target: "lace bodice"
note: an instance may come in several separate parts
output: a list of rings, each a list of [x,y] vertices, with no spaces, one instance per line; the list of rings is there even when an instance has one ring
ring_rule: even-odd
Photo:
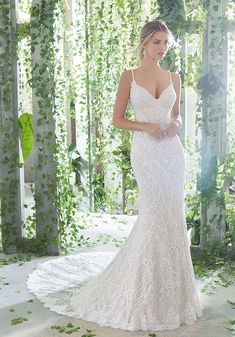
[[[130,101],[134,110],[137,121],[146,122],[158,122],[163,124],[170,121],[170,113],[175,102],[176,98],[176,93],[171,79],[171,75],[168,70],[169,76],[169,85],[166,87],[158,98],[153,97],[148,90],[141,86],[135,81],[133,69],[132,72],[132,78],[130,96]]]

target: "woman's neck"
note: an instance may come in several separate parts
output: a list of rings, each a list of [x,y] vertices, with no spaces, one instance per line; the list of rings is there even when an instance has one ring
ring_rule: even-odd
[[[161,68],[159,62],[159,60],[157,60],[157,61],[149,57],[144,57],[141,62],[141,66],[139,66],[143,69],[150,70],[154,70]]]

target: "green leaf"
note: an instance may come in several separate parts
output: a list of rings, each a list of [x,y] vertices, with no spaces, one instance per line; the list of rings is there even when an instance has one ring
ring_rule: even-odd
[[[80,337],[95,337],[96,336],[93,332],[92,334],[92,330],[88,329],[86,329],[87,333],[84,334]]]
[[[28,318],[24,317],[17,317],[19,318],[12,319],[11,322],[12,325],[20,324],[24,322],[24,321],[28,321]]]
[[[235,309],[235,302],[228,300],[227,301],[230,305],[231,303],[232,308]]]
[[[73,328],[69,330],[66,331],[67,334],[71,334],[78,331],[80,328],[81,327],[76,327],[78,328]]]
[[[32,114],[27,113],[23,113],[18,119],[19,126],[21,131],[21,142],[22,150],[24,161],[28,161],[27,160],[33,148],[34,139],[33,132],[33,118]]]
[[[55,329],[60,333],[64,333],[71,334],[78,331],[81,328],[79,327],[74,327],[72,323],[68,323],[67,326],[51,326],[51,329]]]
[[[68,323],[67,326],[67,327],[72,328],[73,326],[73,324],[72,323]]]

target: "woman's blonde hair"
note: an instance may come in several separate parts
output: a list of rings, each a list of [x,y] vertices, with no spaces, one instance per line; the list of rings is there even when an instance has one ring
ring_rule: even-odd
[[[175,38],[174,36],[165,23],[165,22],[158,20],[153,20],[155,21],[150,21],[144,24],[144,25],[141,30],[140,35],[140,41],[136,49],[137,52],[139,57],[140,62],[141,62],[143,58],[143,54],[144,46],[152,36],[155,32],[162,31],[167,32],[169,35],[169,48],[173,47],[175,43]]]

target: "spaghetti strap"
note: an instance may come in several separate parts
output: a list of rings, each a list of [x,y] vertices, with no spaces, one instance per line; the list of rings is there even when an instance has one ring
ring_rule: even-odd
[[[170,84],[172,83],[171,77],[171,73],[168,69],[169,76]]]
[[[131,68],[132,76],[132,80],[135,81],[134,77],[134,73],[132,69]]]

